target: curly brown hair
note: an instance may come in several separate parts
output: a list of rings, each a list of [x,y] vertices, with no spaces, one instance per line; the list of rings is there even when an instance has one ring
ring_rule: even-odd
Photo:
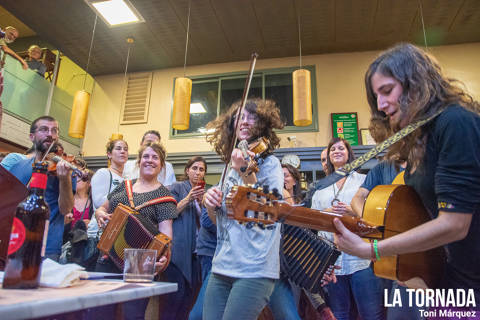
[[[433,57],[419,48],[411,44],[402,43],[382,53],[369,67],[365,75],[365,84],[367,99],[371,109],[372,119],[376,119],[375,127],[371,126],[372,137],[381,136],[386,133],[390,135],[402,129],[398,127],[392,128],[384,112],[377,110],[377,99],[372,87],[371,81],[373,74],[378,73],[395,79],[401,84],[403,91],[399,101],[400,108],[409,124],[429,117],[453,104],[457,104],[468,110],[476,113],[480,113],[480,105],[462,88],[462,84],[458,80],[446,77],[443,73],[441,68]],[[426,146],[426,134],[427,128],[423,126],[391,147],[387,154],[387,159],[407,159],[413,168],[417,167],[424,155]]]
[[[140,162],[142,157],[145,150],[150,147],[151,149],[157,153],[160,159],[161,167],[162,169],[165,165],[166,153],[166,151],[164,147],[161,143],[155,142],[149,142],[140,147],[136,161],[137,165],[140,166]]]
[[[260,137],[265,137],[268,141],[268,147],[264,154],[267,155],[272,153],[275,148],[279,147],[280,143],[280,139],[273,129],[281,129],[285,126],[281,118],[280,111],[273,100],[265,100],[257,98],[252,98],[247,100],[244,108],[249,112],[257,115],[257,119],[252,134],[252,141]],[[230,158],[232,141],[235,137],[234,127],[237,112],[241,106],[241,101],[237,101],[229,108],[227,112],[221,115],[214,120],[209,122],[206,127],[208,129],[213,129],[213,132],[206,134],[206,139],[214,148],[224,162],[228,162]]]

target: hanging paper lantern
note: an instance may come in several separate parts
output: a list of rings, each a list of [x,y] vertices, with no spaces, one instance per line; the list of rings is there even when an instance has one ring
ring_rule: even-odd
[[[311,79],[310,72],[305,69],[300,69],[293,72],[292,76],[293,82],[293,112],[294,122],[293,120],[295,126],[309,126],[312,122],[312,113],[311,90]]]
[[[175,80],[174,103],[173,107],[172,124],[172,128],[179,130],[186,130],[189,128],[190,112],[191,97],[192,85],[192,80],[188,78],[178,78]]]
[[[87,118],[89,102],[90,98],[90,94],[84,90],[80,90],[75,93],[71,115],[68,133],[70,137],[77,138],[83,138],[84,136]]]
[[[116,140],[123,140],[123,134],[117,133],[112,133],[111,137],[110,138],[111,141]]]

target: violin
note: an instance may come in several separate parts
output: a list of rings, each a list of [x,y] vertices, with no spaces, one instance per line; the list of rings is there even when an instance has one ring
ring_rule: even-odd
[[[258,164],[258,160],[261,156],[268,148],[269,143],[267,139],[263,137],[261,137],[256,140],[249,144],[248,144],[246,140],[239,141],[238,148],[241,150],[245,160],[248,161],[248,166],[240,168],[240,171],[243,173],[244,177],[249,177],[247,176],[253,175],[252,179],[256,180],[255,173],[259,172]],[[252,159],[247,152],[247,150],[256,154]]]
[[[62,157],[58,156],[57,154],[52,152],[46,155],[44,160],[48,162],[48,172],[52,174],[56,174],[56,167],[58,163],[62,161],[66,161],[67,163],[67,167],[68,167],[73,170],[74,176],[78,177],[78,178],[83,180],[87,178],[89,176],[76,166],[76,161],[75,156],[71,155],[64,154]]]

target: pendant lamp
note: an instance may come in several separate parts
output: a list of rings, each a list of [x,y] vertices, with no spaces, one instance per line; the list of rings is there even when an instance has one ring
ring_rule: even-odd
[[[299,40],[300,62],[300,69],[294,71],[292,75],[293,93],[293,121],[295,126],[309,126],[312,122],[312,113],[311,90],[311,80],[310,71],[302,68],[301,36],[300,19],[300,12],[297,16],[298,26]]]
[[[68,133],[70,137],[77,138],[83,138],[84,136],[87,118],[90,98],[90,93],[84,90],[80,90],[75,93],[74,98],[69,128]]]
[[[175,80],[174,100],[172,116],[172,128],[179,130],[186,130],[189,128],[190,112],[191,97],[192,87],[192,80],[185,77],[189,35],[189,27],[190,17],[191,1],[189,1],[188,8],[187,28],[186,41],[184,64],[184,77],[180,77]]]
[[[86,80],[87,78],[89,65],[95,32],[97,21],[98,16],[95,16],[95,20],[93,29],[86,67],[84,83],[83,84],[83,89],[76,92],[74,96],[73,105],[70,120],[68,132],[69,136],[76,138],[84,138],[86,123],[88,114],[88,110],[90,98],[90,93],[85,90]]]
[[[131,46],[132,46],[134,42],[134,38],[132,37],[127,37],[126,41],[128,45],[128,49],[127,53],[126,64],[124,73],[123,86],[125,92],[127,89],[128,84],[127,79],[127,74],[129,61]],[[110,138],[110,140],[123,140],[123,134],[119,133],[120,121],[122,120],[120,120],[122,113],[120,109],[119,111],[119,115],[117,128],[117,132],[112,134]]]

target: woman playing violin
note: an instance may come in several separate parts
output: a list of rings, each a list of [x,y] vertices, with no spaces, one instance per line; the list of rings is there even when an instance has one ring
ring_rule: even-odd
[[[207,319],[255,319],[267,303],[279,276],[279,259],[280,225],[274,224],[272,229],[262,229],[258,226],[244,226],[226,216],[225,197],[234,185],[243,185],[249,174],[241,169],[247,167],[248,163],[241,150],[235,148],[231,152],[232,140],[235,134],[238,141],[245,140],[249,142],[264,136],[268,141],[268,146],[258,163],[259,170],[256,175],[259,185],[268,185],[271,190],[276,189],[279,193],[283,188],[283,174],[279,160],[271,154],[281,141],[273,130],[283,128],[279,110],[272,100],[249,99],[238,119],[239,123],[235,133],[236,115],[241,103],[234,103],[227,112],[208,124],[207,127],[215,131],[206,137],[224,161],[231,159],[231,169],[226,173],[223,188],[219,186],[209,189],[203,199],[211,219],[217,223],[217,246],[212,265],[212,272],[206,289],[203,318]],[[250,157],[255,156],[249,150]]]

